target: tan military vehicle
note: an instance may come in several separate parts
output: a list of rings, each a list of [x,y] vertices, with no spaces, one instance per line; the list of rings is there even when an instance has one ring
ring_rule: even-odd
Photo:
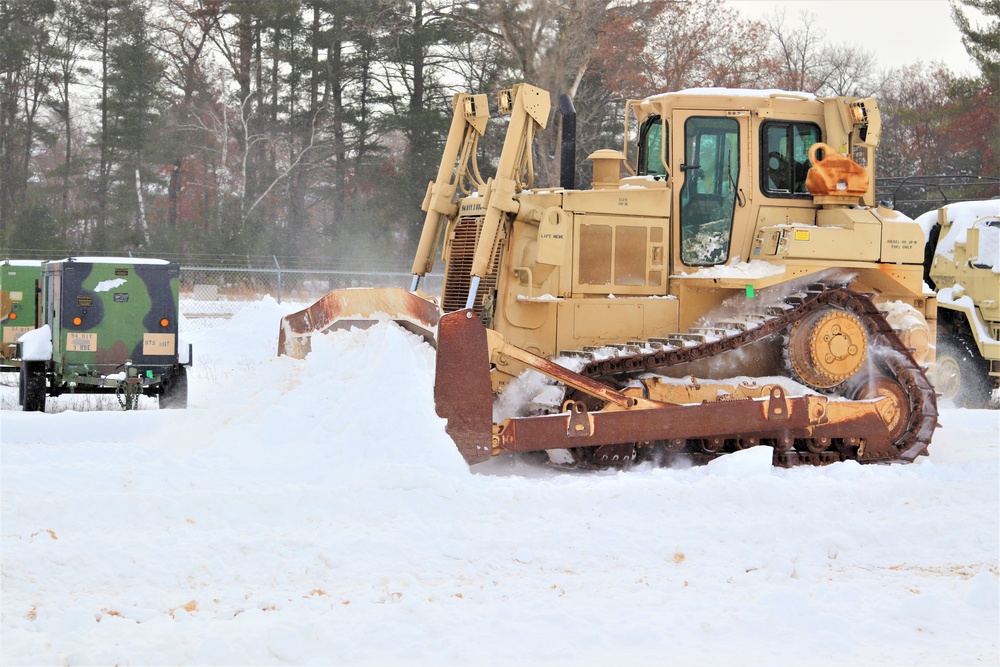
[[[495,174],[484,179],[477,163],[477,143],[490,117],[486,95],[459,94],[444,157],[422,205],[427,216],[413,268],[412,290],[340,290],[281,322],[279,352],[302,357],[314,332],[366,322],[379,310],[437,343],[436,407],[470,465],[504,452],[546,451],[553,463],[600,466],[680,456],[700,461],[761,443],[773,447],[775,464],[822,463],[850,458],[863,461],[912,460],[927,449],[937,418],[935,396],[921,366],[933,353],[935,297],[922,283],[923,231],[911,219],[873,201],[874,151],[879,139],[880,117],[875,99],[821,98],[799,93],[713,89],[671,93],[626,102],[621,150],[600,150],[588,156],[593,164],[593,187],[582,191],[534,184],[532,138],[550,119],[550,93],[523,83],[499,94],[498,110],[510,117]],[[420,278],[431,270],[439,247],[445,266],[444,292],[436,300],[418,291]]]
[[[916,220],[927,232],[934,253],[928,255],[927,279],[938,292],[939,313],[934,384],[943,397],[961,407],[1000,407],[1000,247],[1000,200],[958,202],[920,216]]]

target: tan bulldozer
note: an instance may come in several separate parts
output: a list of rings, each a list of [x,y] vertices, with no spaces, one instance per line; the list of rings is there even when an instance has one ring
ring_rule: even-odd
[[[588,467],[623,466],[640,460],[700,462],[751,446],[771,446],[775,464],[911,461],[926,451],[937,423],[936,397],[923,368],[932,359],[937,301],[922,281],[924,233],[911,219],[873,200],[874,154],[881,126],[876,100],[771,91],[704,89],[663,94],[625,103],[622,149],[594,151],[591,189],[534,184],[533,138],[550,120],[550,93],[523,83],[499,94],[497,111],[510,117],[495,173],[484,179],[478,166],[477,144],[490,118],[487,95],[456,94],[451,127],[436,179],[429,184],[422,208],[427,213],[412,271],[411,290],[338,290],[280,323],[279,354],[304,355],[311,335],[388,316],[437,345],[436,409],[469,465],[506,452],[544,452],[554,465]],[[443,292],[432,297],[419,291],[420,281],[432,268],[439,249],[445,266]]]

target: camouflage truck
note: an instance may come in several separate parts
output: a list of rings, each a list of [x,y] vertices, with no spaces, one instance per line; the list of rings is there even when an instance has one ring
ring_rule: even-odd
[[[938,293],[937,362],[934,371],[934,384],[944,399],[953,401],[959,407],[1000,407],[1000,264],[1000,199],[958,202],[924,214],[916,219],[926,229],[928,244],[925,259],[925,279]]]
[[[44,411],[46,396],[58,396],[65,393],[115,393],[124,410],[137,408],[139,395],[158,396],[160,408],[185,408],[187,403],[187,366],[191,366],[191,347],[180,344],[178,336],[179,296],[179,266],[162,260],[123,258],[71,258],[63,260],[44,262],[41,266],[41,278],[39,327],[21,336],[18,345],[20,356],[20,401],[25,411]]]
[[[41,273],[41,260],[17,260],[7,259],[0,261],[0,344],[0,372],[18,372],[19,364],[13,361],[17,338],[37,327],[37,289]]]

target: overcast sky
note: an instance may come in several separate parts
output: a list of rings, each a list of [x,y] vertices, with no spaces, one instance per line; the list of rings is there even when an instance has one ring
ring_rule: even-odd
[[[948,0],[729,0],[746,18],[761,19],[775,10],[785,9],[786,22],[790,27],[799,23],[799,15],[803,10],[815,14],[825,34],[825,42],[831,44],[856,44],[874,53],[881,66],[898,67],[921,61],[926,62],[941,61],[957,74],[973,75],[979,72],[962,46],[960,33],[951,17],[951,9]]]

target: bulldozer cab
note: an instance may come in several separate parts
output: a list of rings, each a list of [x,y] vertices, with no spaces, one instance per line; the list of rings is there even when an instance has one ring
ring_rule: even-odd
[[[822,143],[833,145],[841,156],[860,157],[869,176],[864,199],[872,199],[868,154],[863,150],[877,145],[880,123],[874,101],[849,98],[819,99],[802,93],[735,91],[681,91],[627,103],[625,151],[634,155],[635,185],[650,180],[666,180],[673,193],[672,209],[677,216],[670,228],[674,236],[671,271],[695,270],[751,257],[752,244],[759,227],[776,222],[816,224],[816,204],[807,184],[811,148]],[[629,123],[637,122],[638,138],[629,146]],[[841,203],[859,204],[859,198]]]

